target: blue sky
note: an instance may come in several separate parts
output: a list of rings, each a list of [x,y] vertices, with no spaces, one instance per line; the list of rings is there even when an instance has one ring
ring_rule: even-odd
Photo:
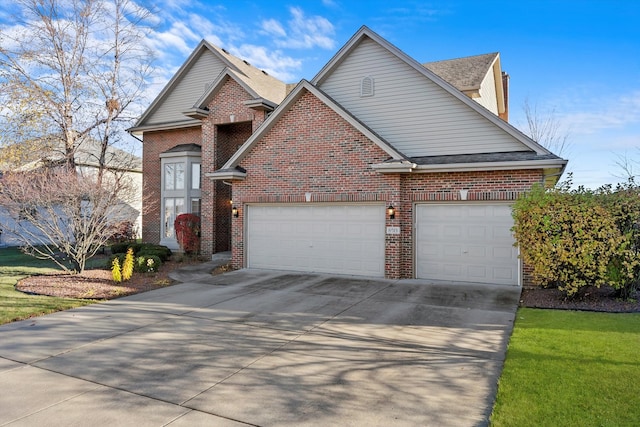
[[[250,1],[160,0],[152,4],[156,6],[155,29],[149,42],[158,55],[158,72],[149,93],[151,98],[157,94],[202,38],[207,39],[291,84],[303,78],[310,80],[337,51],[362,25],[366,25],[418,61],[426,62],[500,51],[503,70],[510,74],[510,122],[520,128],[524,127],[523,105],[526,98],[543,117],[553,111],[562,127],[561,132],[569,136],[570,147],[560,155],[569,159],[568,171],[573,171],[575,184],[594,188],[602,184],[619,182],[624,173],[616,163],[621,155],[640,161],[640,1],[634,0],[525,0],[353,1],[331,0],[305,1]]]

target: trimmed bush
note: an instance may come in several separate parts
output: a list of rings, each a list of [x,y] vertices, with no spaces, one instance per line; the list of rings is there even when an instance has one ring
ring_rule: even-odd
[[[145,254],[158,256],[164,263],[172,254],[171,250],[168,247],[161,245],[146,243],[119,243],[111,246],[112,254],[125,254],[130,247],[133,250],[134,256],[139,256]]]
[[[162,265],[162,261],[158,256],[152,255],[141,255],[136,258],[135,267],[137,272],[146,273],[153,272],[157,272]]]
[[[199,252],[200,248],[200,217],[197,215],[189,213],[185,213],[177,216],[174,222],[174,226],[177,240],[184,253],[189,254],[195,254]]]
[[[547,190],[539,186],[519,199],[514,205],[513,212],[515,223],[513,230],[524,261],[533,268],[533,282],[545,286],[556,286],[568,296],[574,296],[582,287],[591,285],[597,287],[608,285],[618,290],[621,295],[628,297],[638,288],[640,265],[637,254],[640,247],[640,193],[635,185],[619,186],[613,191],[609,185],[594,191],[584,189],[570,190],[570,180],[556,188]]]

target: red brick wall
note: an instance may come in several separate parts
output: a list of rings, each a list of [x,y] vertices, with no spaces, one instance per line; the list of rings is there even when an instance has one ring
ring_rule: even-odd
[[[161,183],[162,175],[160,154],[176,145],[193,143],[200,144],[201,138],[201,127],[190,128],[162,131],[145,132],[143,139],[143,199],[142,238],[144,242],[159,243],[161,228]]]
[[[532,170],[452,173],[402,174],[382,175],[369,167],[390,158],[386,153],[311,94],[306,92],[242,160],[240,165],[247,170],[247,179],[233,184],[233,201],[240,209],[240,218],[233,218],[232,241],[233,266],[237,268],[244,267],[244,238],[243,217],[246,203],[304,203],[306,191],[312,193],[312,202],[368,202],[375,201],[393,205],[397,212],[394,220],[387,218],[387,225],[401,226],[401,235],[386,235],[385,275],[389,278],[413,278],[413,203],[424,201],[458,200],[460,189],[469,189],[468,200],[514,200],[521,192],[526,191],[535,183],[542,181],[542,170]]]
[[[207,257],[216,252],[229,250],[230,238],[230,210],[231,190],[229,186],[219,181],[212,181],[204,175],[220,168],[250,136],[253,131],[266,119],[265,112],[252,110],[244,105],[243,102],[254,98],[232,79],[228,78],[209,105],[209,114],[202,124],[203,131],[202,142],[202,216],[201,249],[202,254]]]
[[[464,189],[468,190],[467,201],[515,201],[520,194],[530,190],[535,183],[543,183],[543,171],[539,169],[529,169],[527,170],[460,172],[415,174],[402,175],[402,201],[399,212],[402,225],[401,231],[402,245],[399,269],[401,273],[399,277],[404,278],[414,277],[413,232],[413,208],[415,203],[424,202],[450,201],[461,201],[460,190]],[[524,279],[525,284],[531,279],[526,273]]]

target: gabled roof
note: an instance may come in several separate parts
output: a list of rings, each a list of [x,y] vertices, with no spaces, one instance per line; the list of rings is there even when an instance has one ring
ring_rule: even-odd
[[[226,67],[223,71],[196,102],[192,108],[183,112],[187,116],[194,118],[201,118],[208,115],[208,106],[218,92],[222,87],[228,78],[232,79],[240,85],[248,94],[254,98],[255,103],[261,106],[268,106],[268,110],[273,110],[278,104],[263,97],[251,87],[251,81],[247,76]]]
[[[369,139],[390,156],[392,160],[401,161],[406,161],[406,158],[396,150],[386,141],[352,115],[332,99],[326,94],[306,80],[302,80],[280,105],[258,129],[251,136],[227,162],[221,169],[206,175],[214,179],[243,179],[247,173],[239,167],[240,162],[250,151],[253,147],[278,121],[306,92],[311,93]]]
[[[523,150],[530,150],[540,155],[551,154],[549,150],[539,144],[471,99],[450,83],[412,58],[364,25],[354,35],[321,70],[312,80],[312,84],[318,86],[322,84],[351,52],[365,39],[370,39],[408,65],[426,78],[438,85],[447,92],[509,135],[523,145]]]
[[[482,82],[488,73],[493,67],[494,63],[499,60],[499,53],[491,53],[461,58],[424,63],[425,67],[445,80],[462,92],[471,91],[478,91]]]
[[[224,64],[226,73],[233,75],[237,81],[242,81],[243,85],[251,89],[250,93],[255,94],[256,98],[262,98],[276,104],[280,103],[286,95],[286,84],[271,76],[267,73],[254,67],[246,61],[232,55],[227,51],[211,44],[205,40],[202,40],[184,63],[158,95],[132,128],[127,130],[132,133],[148,130],[145,123],[176,88],[181,81],[195,65],[204,52],[211,52]],[[178,123],[171,123],[166,126],[155,124],[150,127],[154,128],[196,126],[200,124],[200,121],[184,117],[185,120]],[[194,105],[198,103],[199,99],[193,99]]]
[[[237,57],[231,54],[226,50],[205,42],[209,48],[217,52],[233,65],[230,69],[236,70],[240,73],[239,78],[243,79],[247,85],[254,90],[257,96],[278,104],[283,101],[286,95],[286,84],[265,72],[253,66],[248,62]]]

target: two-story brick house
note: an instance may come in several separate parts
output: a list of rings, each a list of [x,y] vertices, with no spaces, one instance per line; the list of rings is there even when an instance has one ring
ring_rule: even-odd
[[[174,199],[183,198],[182,209],[198,197],[203,224],[203,253],[208,254],[231,247],[234,266],[337,273],[394,278],[417,278],[519,285],[522,281],[522,270],[511,233],[510,203],[537,183],[554,183],[567,163],[507,124],[508,106],[507,78],[502,72],[498,53],[425,64],[416,61],[369,29],[363,26],[311,81],[303,80],[293,89],[215,47],[202,43],[131,131],[143,134],[145,192],[155,195],[143,222],[143,238],[168,242],[171,216],[178,212]],[[186,176],[201,168],[201,187]],[[188,100],[186,86],[193,90]]]

